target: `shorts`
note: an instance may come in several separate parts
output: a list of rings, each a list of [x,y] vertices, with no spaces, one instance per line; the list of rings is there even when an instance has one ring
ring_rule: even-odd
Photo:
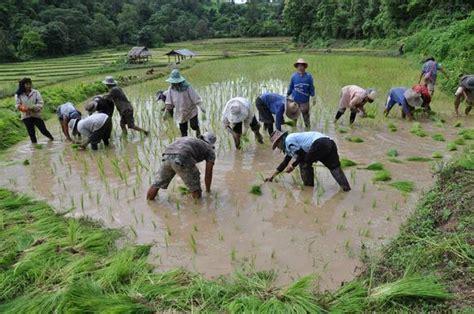
[[[159,170],[153,186],[157,188],[163,189],[167,189],[171,181],[176,174],[180,176],[186,186],[189,190],[191,192],[201,191],[200,176],[200,172],[196,165],[193,161],[188,158],[177,154],[172,155],[164,155],[162,164]]]
[[[325,137],[315,140],[306,155],[304,163],[307,164],[311,164],[319,161],[330,170],[340,167],[340,161],[336,144],[332,139]]]
[[[128,109],[121,113],[120,114],[121,118],[120,121],[120,125],[123,126],[127,125],[130,129],[130,127],[135,127],[134,117],[134,113],[133,109]]]

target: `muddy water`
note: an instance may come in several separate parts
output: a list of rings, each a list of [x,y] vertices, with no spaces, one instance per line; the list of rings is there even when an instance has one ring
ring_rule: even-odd
[[[0,185],[37,196],[47,201],[60,211],[69,211],[72,216],[88,216],[102,221],[106,226],[123,228],[132,240],[138,243],[153,243],[151,260],[158,271],[179,267],[185,267],[211,277],[229,273],[243,265],[252,265],[259,270],[275,269],[279,274],[279,283],[283,284],[299,276],[313,273],[317,275],[321,289],[332,289],[355,276],[364,246],[370,254],[396,234],[400,225],[410,213],[417,199],[433,182],[432,171],[433,163],[402,161],[409,156],[430,156],[435,151],[444,152],[446,160],[451,156],[445,151],[446,143],[433,141],[431,137],[419,138],[410,133],[411,124],[392,117],[399,129],[394,133],[387,132],[387,119],[359,120],[349,134],[362,137],[365,143],[351,143],[346,140],[346,134],[337,133],[331,121],[335,109],[322,107],[319,98],[313,108],[313,121],[317,129],[330,135],[337,141],[341,156],[357,161],[361,166],[344,170],[354,189],[348,193],[341,192],[327,169],[320,165],[316,166],[317,188],[302,187],[298,174],[281,176],[277,182],[263,184],[263,196],[255,196],[249,193],[250,185],[261,183],[261,175],[270,175],[284,156],[270,150],[268,138],[265,145],[254,145],[253,134],[243,151],[234,151],[229,137],[220,125],[220,109],[228,98],[238,95],[249,95],[252,99],[263,90],[284,91],[285,84],[281,81],[269,81],[258,83],[224,82],[197,89],[204,97],[207,110],[203,128],[216,130],[219,138],[212,193],[197,202],[180,194],[179,187],[184,185],[179,178],[174,180],[168,191],[161,191],[156,202],[145,201],[146,191],[160,162],[160,156],[164,146],[179,133],[171,121],[163,121],[159,105],[153,102],[152,90],[138,87],[127,90],[137,109],[137,123],[152,130],[152,136],[143,139],[136,133],[122,139],[116,117],[113,138],[113,148],[107,150],[79,152],[72,149],[63,142],[44,143],[43,149],[34,149],[26,141],[13,148],[1,166]],[[374,161],[382,161],[395,180],[410,180],[416,183],[416,191],[405,196],[387,184],[372,182],[372,172],[359,168]],[[448,141],[454,139],[458,130],[448,126],[454,123],[449,119],[444,126],[436,126],[432,121],[423,121],[422,125],[429,134],[443,133]],[[402,163],[391,163],[385,153],[391,148],[398,149]],[[50,126],[59,140],[60,132],[55,120],[50,122]],[[472,121],[465,119],[464,124],[468,127]],[[31,165],[22,165],[27,158]],[[347,123],[348,115],[342,118]]]

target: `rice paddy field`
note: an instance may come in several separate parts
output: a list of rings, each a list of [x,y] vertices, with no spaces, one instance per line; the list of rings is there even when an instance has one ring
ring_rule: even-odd
[[[144,138],[134,132],[123,138],[118,126],[118,116],[114,117],[113,148],[96,152],[75,150],[61,140],[60,129],[56,121],[48,121],[57,141],[34,147],[25,140],[8,152],[1,168],[0,185],[5,188],[30,194],[46,201],[59,211],[66,211],[71,217],[88,217],[102,222],[106,227],[123,229],[133,243],[151,244],[150,261],[158,272],[182,267],[200,273],[209,278],[228,274],[248,264],[258,270],[275,270],[278,274],[277,284],[285,285],[304,275],[316,274],[319,289],[333,289],[357,276],[363,254],[375,254],[379,248],[397,234],[399,227],[411,213],[417,200],[433,183],[433,171],[456,153],[472,146],[472,118],[453,118],[450,96],[437,91],[432,108],[438,113],[432,117],[419,115],[418,123],[401,120],[398,108],[393,109],[389,119],[382,116],[385,93],[393,86],[411,86],[418,74],[404,59],[320,54],[303,54],[310,64],[309,70],[314,75],[317,94],[311,108],[313,129],[323,132],[334,138],[344,159],[345,171],[353,189],[350,193],[340,192],[329,171],[320,165],[316,166],[316,188],[303,187],[297,171],[292,175],[281,175],[275,183],[263,183],[263,177],[272,173],[284,156],[271,150],[268,135],[263,145],[257,145],[249,132],[242,151],[235,151],[230,136],[221,125],[221,111],[227,100],[236,96],[243,96],[253,100],[264,91],[284,93],[292,70],[291,65],[299,53],[214,60],[198,63],[183,73],[203,97],[206,114],[200,115],[203,130],[212,130],[218,135],[217,155],[212,192],[196,203],[188,197],[181,179],[174,180],[168,191],[161,191],[157,201],[147,202],[144,196],[159,166],[164,147],[178,136],[179,131],[174,122],[165,119],[161,111],[162,104],[154,100],[155,91],[167,88],[163,78],[124,88],[136,110],[136,122],[151,132],[151,136]],[[358,118],[353,128],[348,126],[348,116],[343,116],[336,126],[333,122],[341,86],[355,82],[361,86],[377,88],[379,99],[368,107],[369,118]],[[286,129],[290,131],[302,130],[301,122],[295,127]],[[257,185],[259,194],[250,192]]]

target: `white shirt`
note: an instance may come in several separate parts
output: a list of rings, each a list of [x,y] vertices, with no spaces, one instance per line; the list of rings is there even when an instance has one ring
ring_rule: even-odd
[[[243,122],[245,128],[249,128],[250,123],[254,115],[252,110],[251,103],[248,99],[241,97],[236,97],[229,100],[224,107],[222,121],[225,127],[230,126],[232,129],[235,125],[230,122],[231,111],[231,107],[236,105],[240,106],[242,120],[239,122]]]
[[[107,114],[97,112],[91,115],[84,119],[82,119],[78,122],[77,129],[80,134],[86,137],[88,137],[94,132],[100,129],[105,123],[109,117]]]

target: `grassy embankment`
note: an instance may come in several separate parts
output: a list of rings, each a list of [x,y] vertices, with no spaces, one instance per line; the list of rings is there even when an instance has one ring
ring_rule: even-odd
[[[115,244],[120,235],[118,231],[104,229],[91,221],[68,218],[56,213],[46,204],[0,189],[0,311],[4,313],[91,311],[100,312],[152,312],[168,310],[185,311],[201,310],[205,311],[256,312],[318,312],[331,311],[344,312],[406,310],[446,310],[473,306],[469,296],[473,287],[472,274],[473,259],[472,238],[474,222],[472,212],[474,175],[474,162],[471,151],[466,153],[457,161],[444,167],[439,173],[436,185],[423,197],[413,215],[401,230],[400,235],[387,246],[377,260],[367,261],[367,269],[362,275],[333,293],[321,293],[313,290],[312,277],[304,277],[284,289],[273,286],[276,274],[272,272],[253,272],[245,269],[231,276],[210,280],[181,269],[156,273],[147,261],[149,247],[126,243],[118,249]]]

